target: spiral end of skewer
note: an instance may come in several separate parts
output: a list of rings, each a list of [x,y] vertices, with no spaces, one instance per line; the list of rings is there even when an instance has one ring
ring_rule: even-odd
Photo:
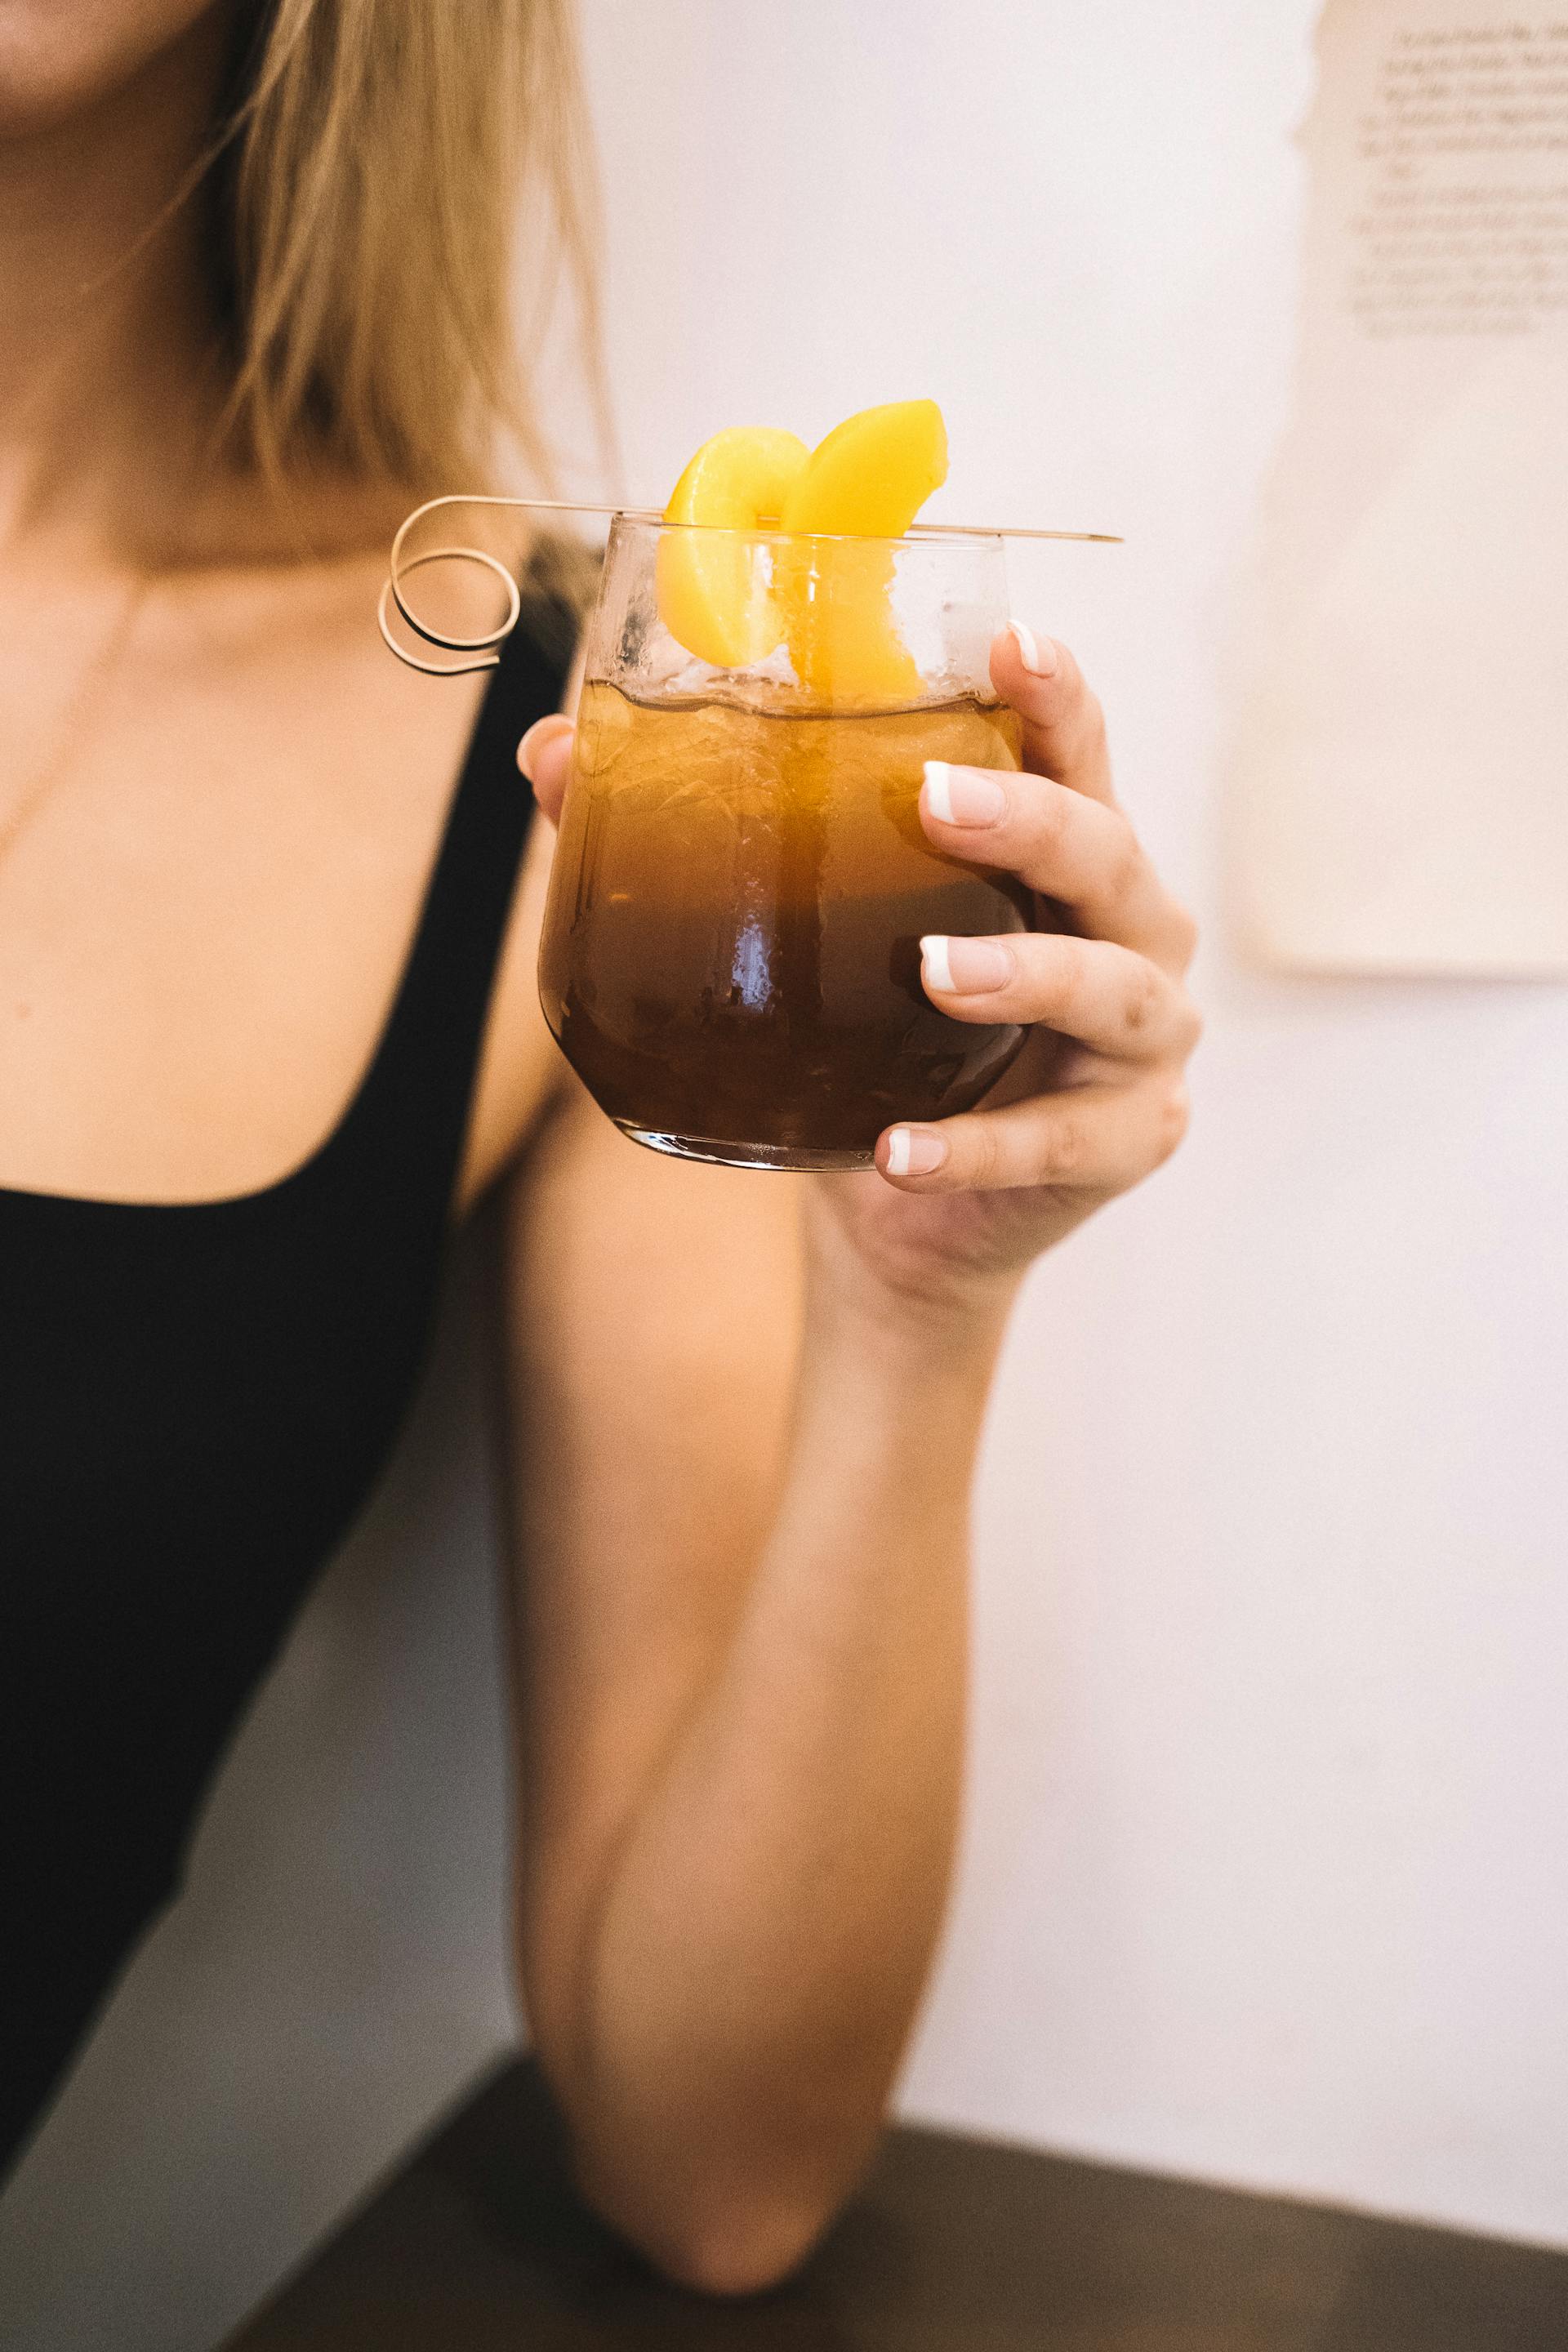
[[[479,548],[454,545],[427,551],[400,564],[401,531],[394,547],[393,566],[378,599],[377,616],[382,635],[390,650],[406,666],[426,676],[462,676],[499,666],[499,648],[516,625],[521,614],[521,590],[509,570],[497,557]],[[475,635],[451,635],[437,631],[413,613],[402,592],[402,580],[426,564],[463,560],[484,567],[501,582],[507,595],[506,617],[497,627]],[[391,606],[417,638],[444,651],[468,656],[455,662],[428,661],[399,641],[392,626]]]

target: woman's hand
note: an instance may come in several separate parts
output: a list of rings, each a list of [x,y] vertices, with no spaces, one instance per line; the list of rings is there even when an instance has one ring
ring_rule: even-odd
[[[1196,944],[1193,919],[1164,888],[1114,798],[1102,712],[1068,649],[1014,623],[992,646],[993,684],[1024,719],[1023,772],[932,765],[919,803],[927,838],[945,855],[1008,871],[1066,913],[1069,929],[924,941],[922,981],[930,999],[954,1020],[1027,1024],[1031,1033],[1015,1064],[979,1109],[933,1124],[892,1127],[878,1139],[876,1177],[822,1180],[814,1223],[830,1251],[849,1248],[857,1264],[903,1300],[938,1304],[1010,1290],[1030,1262],[1104,1202],[1154,1171],[1180,1143],[1188,1119],[1184,1068],[1201,1025],[1183,981]]]
[[[924,942],[922,982],[932,1002],[957,1021],[1025,1024],[1031,1032],[1019,1056],[980,1109],[933,1124],[893,1126],[878,1139],[876,1175],[814,1179],[809,1230],[837,1288],[869,1277],[874,1294],[912,1307],[1005,1299],[1029,1263],[1095,1209],[1160,1166],[1184,1136],[1188,1113],[1184,1068],[1201,1025],[1183,982],[1196,937],[1190,916],[1165,890],[1115,802],[1101,710],[1068,649],[1014,623],[992,646],[992,681],[1024,719],[1023,772],[932,766],[921,794],[921,818],[931,845],[947,856],[1008,871],[1065,914],[1069,929]],[[568,765],[570,722],[552,717],[531,730],[518,754],[548,814],[557,814]]]

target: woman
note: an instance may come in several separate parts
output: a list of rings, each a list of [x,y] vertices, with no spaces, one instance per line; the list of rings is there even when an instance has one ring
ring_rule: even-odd
[[[1000,1101],[939,1126],[889,1130],[865,1178],[777,1181],[663,1161],[622,1141],[577,1089],[542,1028],[532,974],[551,826],[529,824],[512,752],[552,819],[570,752],[558,649],[521,630],[477,714],[473,686],[430,687],[386,657],[371,618],[390,526],[418,496],[476,478],[503,419],[531,435],[509,385],[505,291],[520,131],[556,127],[542,172],[568,244],[581,234],[566,136],[574,100],[562,0],[431,11],[420,0],[13,1],[0,12],[0,394],[5,758],[0,822],[0,2164],[23,2145],[132,1943],[175,1885],[193,1808],[292,1613],[384,1461],[417,1370],[446,1234],[479,1194],[498,1194],[513,1486],[521,1818],[515,1934],[521,1995],[590,2199],[669,2273],[718,2292],[757,2287],[799,2259],[868,2158],[928,1969],[950,1869],[962,1758],[967,1483],[1007,1310],[1032,1259],[1169,1153],[1183,1129],[1191,932],[1114,806],[1100,712],[1067,651],[1020,625],[997,641],[994,677],[1026,720],[1026,775],[958,771],[921,814],[930,839],[1069,903],[1080,934],[938,950],[924,983],[955,1018],[1046,1024]]]

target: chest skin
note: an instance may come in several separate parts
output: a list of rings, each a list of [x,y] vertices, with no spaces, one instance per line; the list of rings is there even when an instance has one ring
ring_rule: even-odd
[[[382,559],[375,551],[337,564],[216,574],[153,588],[116,660],[95,672],[90,653],[113,629],[113,596],[0,600],[0,1185],[108,1199],[194,1201],[258,1189],[299,1164],[328,1132],[363,1070],[397,979],[484,679],[421,679],[390,657],[374,624]],[[552,1072],[550,1048],[531,1000],[531,905],[521,910],[500,977],[463,1190],[475,1191],[525,1133]],[[5,813],[44,784],[22,831],[4,847]]]

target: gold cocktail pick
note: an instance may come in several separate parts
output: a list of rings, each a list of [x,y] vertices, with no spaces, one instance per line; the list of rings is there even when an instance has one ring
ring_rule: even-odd
[[[1121,534],[1016,526],[978,526],[914,520],[904,536],[932,534],[974,537],[1000,537],[1105,544],[1124,544]],[[529,499],[497,501],[549,511],[581,513],[658,522],[666,520],[663,509],[575,500]],[[728,527],[685,524],[683,529]],[[459,498],[458,503],[479,503]],[[432,506],[447,501],[434,500]]]
[[[489,551],[467,545],[446,545],[405,558],[403,550],[409,531],[435,510],[450,506],[510,508],[524,511],[596,516],[663,523],[664,509],[606,502],[456,493],[429,499],[404,519],[392,545],[389,574],[378,599],[377,618],[385,644],[408,667],[431,677],[458,676],[498,666],[499,647],[514,628],[521,613],[521,591],[508,566]],[[479,563],[498,577],[507,593],[507,616],[499,627],[469,636],[444,635],[418,619],[403,598],[400,583],[410,573],[430,563],[458,559]],[[915,520],[904,537],[942,536],[1019,539],[1110,545],[1124,543],[1120,534],[1016,526],[973,526]],[[473,656],[455,663],[427,662],[398,643],[392,630],[389,600],[411,631],[426,642],[445,651]],[[684,524],[681,530],[724,529],[728,526]]]

